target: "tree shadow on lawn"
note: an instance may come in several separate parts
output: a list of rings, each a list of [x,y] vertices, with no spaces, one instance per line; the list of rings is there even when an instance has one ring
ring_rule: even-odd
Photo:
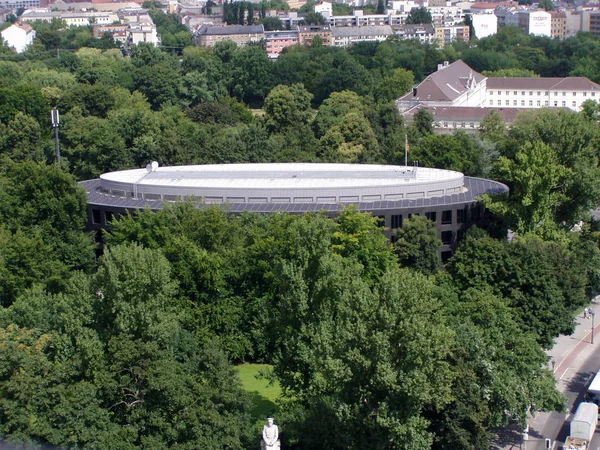
[[[274,415],[277,411],[277,407],[275,403],[262,395],[258,391],[250,392],[253,407],[251,411],[251,415],[257,419],[265,419]]]

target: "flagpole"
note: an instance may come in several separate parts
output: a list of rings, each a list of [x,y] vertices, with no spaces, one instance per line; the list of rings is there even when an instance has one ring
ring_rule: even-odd
[[[407,168],[408,164],[408,147],[409,149],[408,137],[406,133],[405,138],[405,165]]]

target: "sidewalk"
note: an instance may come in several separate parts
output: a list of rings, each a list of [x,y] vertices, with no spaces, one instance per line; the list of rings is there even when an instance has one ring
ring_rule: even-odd
[[[562,335],[555,339],[555,344],[552,349],[546,352],[549,358],[549,368],[552,369],[551,362],[554,358],[554,375],[557,382],[556,386],[559,391],[566,394],[569,387],[569,378],[574,376],[587,359],[594,351],[596,344],[600,345],[600,296],[596,296],[590,305],[598,314],[594,321],[594,330],[592,331],[592,322],[591,318],[583,319],[583,312],[575,318],[576,326],[573,334],[568,336]],[[502,431],[498,436],[494,448],[502,450],[515,450],[520,449],[521,437],[521,429],[511,427]],[[527,421],[530,428],[530,439],[527,443],[527,450],[540,448],[544,448],[544,439],[537,439],[533,437],[539,432],[552,413],[538,413]],[[567,411],[571,411],[573,406],[570,402],[567,406]],[[594,346],[590,343],[594,332]]]

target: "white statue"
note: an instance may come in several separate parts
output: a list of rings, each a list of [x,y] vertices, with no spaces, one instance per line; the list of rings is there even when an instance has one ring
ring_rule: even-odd
[[[278,426],[273,423],[274,422],[273,418],[267,418],[267,424],[263,428],[263,434],[262,432],[263,439],[261,443],[261,450],[280,450],[280,444],[278,432]]]

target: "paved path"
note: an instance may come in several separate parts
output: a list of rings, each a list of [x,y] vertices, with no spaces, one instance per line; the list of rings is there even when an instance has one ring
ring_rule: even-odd
[[[554,374],[557,381],[557,389],[568,396],[569,402],[567,406],[567,412],[572,413],[575,407],[582,399],[584,390],[592,373],[600,368],[593,358],[594,353],[600,343],[600,296],[595,298],[590,306],[597,311],[594,323],[594,344],[591,344],[592,334],[592,319],[584,319],[582,314],[576,317],[576,327],[572,335],[568,336],[561,335],[555,340],[555,344],[551,350],[547,351],[548,356],[555,359]],[[526,450],[532,450],[545,449],[545,439],[550,437],[553,441],[558,438],[564,438],[569,431],[564,421],[569,414],[553,412],[555,413],[539,413],[528,420],[529,428],[529,439],[526,444]],[[516,450],[521,448],[521,430],[514,427],[503,430],[498,436],[492,449],[503,450]],[[560,448],[555,443],[554,448]]]

